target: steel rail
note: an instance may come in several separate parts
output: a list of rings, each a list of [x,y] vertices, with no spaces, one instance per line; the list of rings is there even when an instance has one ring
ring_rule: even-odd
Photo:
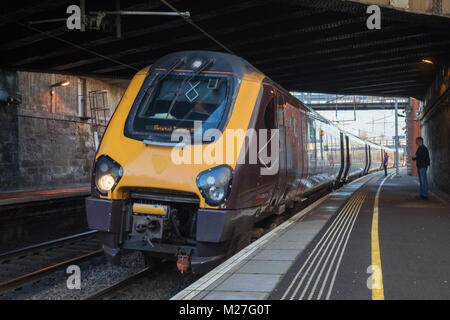
[[[46,249],[54,247],[58,247],[65,244],[80,241],[91,237],[99,231],[96,230],[89,231],[56,239],[18,249],[10,251],[0,254],[0,263],[20,257],[23,257]]]
[[[115,293],[128,286],[134,283],[149,273],[150,269],[152,271],[154,269],[148,266],[139,271],[116,282],[110,286],[100,290],[94,293],[83,299],[84,300],[101,300],[111,296]]]
[[[23,275],[4,282],[0,283],[0,295],[8,291],[14,290],[37,281],[48,275],[61,269],[67,266],[75,263],[79,263],[91,258],[98,256],[103,253],[103,249],[99,249],[89,253],[70,259],[64,261],[29,273]]]

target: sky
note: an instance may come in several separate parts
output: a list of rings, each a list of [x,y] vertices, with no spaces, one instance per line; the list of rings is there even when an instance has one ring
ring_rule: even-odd
[[[383,145],[394,145],[395,127],[395,110],[357,110],[356,112],[352,110],[335,110],[319,111],[317,112],[343,129],[353,134]],[[320,103],[326,103],[327,99],[333,98],[333,95],[329,95],[302,93],[293,93],[297,98],[306,103],[313,101],[310,95],[314,96],[323,102]],[[400,109],[398,121],[398,132],[400,139],[400,145],[404,144],[405,140],[402,136],[405,136],[405,118],[400,116],[404,115],[404,110]],[[339,100],[346,100],[352,98],[352,96],[339,96]],[[371,97],[360,97],[363,99],[371,99]],[[375,100],[380,98],[373,97]]]
[[[336,123],[345,130],[357,135],[371,139],[371,138],[375,138],[375,142],[380,143],[380,140],[392,140],[395,135],[395,110],[380,110],[356,111],[356,122],[355,119],[355,115],[354,111],[346,111],[338,111],[337,116],[336,115],[336,111],[319,111],[320,114],[331,121]],[[405,118],[399,116],[398,124],[399,132],[399,136],[405,136]],[[400,115],[404,114],[404,110],[399,110]]]

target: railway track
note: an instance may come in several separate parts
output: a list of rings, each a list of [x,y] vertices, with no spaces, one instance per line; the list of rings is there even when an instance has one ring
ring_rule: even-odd
[[[62,269],[68,265],[80,263],[90,258],[101,255],[103,251],[100,241],[95,237],[96,231],[90,231],[74,235],[11,251],[6,253],[0,254],[0,296],[5,293],[18,289],[35,282],[52,273]]]
[[[94,293],[83,299],[84,300],[100,300],[109,298],[114,296],[118,292],[131,285],[135,283],[140,279],[141,279],[150,273],[150,271],[153,271],[153,268],[147,266],[135,273],[122,279],[111,285]]]
[[[88,296],[83,298],[83,300],[101,300],[114,298],[117,294],[134,284],[138,284],[138,281],[156,274],[161,274],[169,269],[173,265],[173,261],[163,260],[159,262],[149,266],[147,265],[138,271],[133,273],[110,285],[93,293]]]

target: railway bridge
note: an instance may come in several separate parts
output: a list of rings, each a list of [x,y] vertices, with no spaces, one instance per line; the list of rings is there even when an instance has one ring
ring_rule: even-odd
[[[148,1],[138,0],[97,1],[83,0],[17,0],[4,3],[0,15],[0,207],[11,230],[3,236],[0,250],[4,251],[33,244],[40,237],[42,242],[69,235],[71,227],[64,220],[60,233],[46,230],[47,226],[36,223],[33,228],[21,226],[50,212],[52,219],[59,209],[65,212],[80,233],[86,226],[85,220],[74,217],[79,211],[79,197],[89,193],[93,159],[105,128],[133,76],[165,54],[183,50],[207,50],[227,52],[242,57],[290,92],[320,93],[342,98],[326,105],[312,100],[306,103],[315,109],[334,109],[339,104],[344,109],[370,110],[396,108],[405,110],[408,168],[399,170],[400,179],[393,172],[386,178],[378,173],[364,177],[295,212],[290,220],[281,224],[206,276],[179,293],[174,299],[395,299],[422,298],[449,299],[450,241],[450,65],[450,0],[245,0],[241,1],[171,0]],[[429,181],[432,194],[429,201],[415,200],[417,171],[411,158],[416,152],[415,139],[421,135],[430,153]],[[379,267],[383,277],[382,286],[366,287],[368,266]],[[65,210],[63,203],[72,203],[78,210]],[[355,96],[367,99],[348,101],[343,98]],[[34,215],[33,204],[40,207]]]

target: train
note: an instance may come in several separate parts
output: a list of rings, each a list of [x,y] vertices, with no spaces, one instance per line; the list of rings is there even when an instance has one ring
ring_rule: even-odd
[[[304,104],[244,59],[227,53],[207,51],[182,51],[163,56],[150,66],[141,70],[134,76],[106,128],[96,154],[92,170],[91,196],[86,199],[86,213],[89,228],[97,230],[106,256],[111,263],[118,264],[124,250],[140,250],[148,261],[173,260],[181,272],[206,273],[249,244],[254,226],[270,217],[283,215],[287,208],[292,208],[299,202],[321,190],[337,188],[351,180],[381,169],[385,152],[389,157],[389,167],[394,167],[395,151],[361,139],[341,129]]]

